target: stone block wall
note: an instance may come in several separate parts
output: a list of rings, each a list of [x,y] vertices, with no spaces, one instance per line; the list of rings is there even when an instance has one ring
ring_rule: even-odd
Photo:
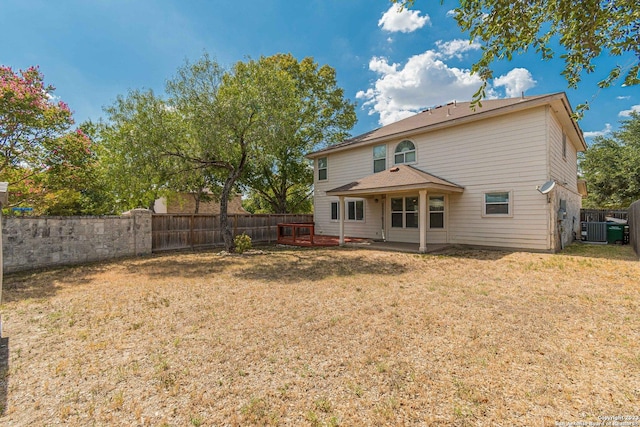
[[[130,256],[150,254],[152,249],[152,241],[151,212],[145,209],[136,209],[120,216],[49,217],[2,217],[3,264],[5,273],[21,271],[37,268],[97,261]]]

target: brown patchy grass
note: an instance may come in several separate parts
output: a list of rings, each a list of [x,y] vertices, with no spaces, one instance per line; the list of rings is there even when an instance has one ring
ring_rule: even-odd
[[[357,249],[265,249],[263,254],[232,256],[213,253],[181,253],[5,277],[3,328],[10,345],[7,410],[0,422],[10,425],[311,425],[554,425],[558,422],[599,421],[598,416],[639,416],[640,374],[639,263],[628,247],[590,247],[578,245],[559,255],[465,250],[453,250],[441,255],[412,255]]]

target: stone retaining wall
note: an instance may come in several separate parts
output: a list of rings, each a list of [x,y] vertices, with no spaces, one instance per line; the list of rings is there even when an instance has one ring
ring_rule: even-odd
[[[150,254],[152,250],[152,220],[151,211],[144,209],[136,209],[120,216],[49,217],[2,217],[3,262],[5,274],[37,268],[97,261],[129,256]]]

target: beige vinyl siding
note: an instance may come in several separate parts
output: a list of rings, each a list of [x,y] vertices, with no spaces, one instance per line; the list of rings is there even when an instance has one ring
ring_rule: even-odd
[[[551,250],[550,208],[546,197],[535,189],[549,179],[550,160],[548,153],[549,129],[558,125],[545,106],[535,108],[413,136],[409,138],[415,143],[417,159],[415,167],[464,187],[464,193],[447,195],[446,230],[431,233],[427,228],[427,241],[542,250]],[[339,234],[339,223],[330,221],[330,200],[338,199],[325,196],[326,191],[373,174],[373,146],[380,143],[328,154],[328,181],[316,182],[315,195],[316,229],[323,234]],[[345,235],[380,238],[381,222],[380,203],[373,205],[373,199],[365,199],[366,224],[345,224]],[[488,217],[482,215],[484,192],[509,191],[512,196],[510,217]],[[418,230],[394,230],[390,228],[389,200],[392,195],[388,194],[386,200],[387,239],[391,241],[419,242]],[[395,145],[403,138],[387,141],[387,167]],[[566,163],[575,162],[575,150],[570,143]]]
[[[568,133],[566,137],[567,141],[567,149],[566,160],[562,154],[562,140],[563,130],[554,113],[549,111],[549,149],[550,171],[550,179],[553,179],[568,190],[578,194],[577,187],[577,164],[576,159],[577,155],[577,151]]]
[[[387,240],[393,242],[419,243],[419,235],[418,228],[406,229],[392,228],[388,228],[387,233]]]
[[[550,249],[548,208],[545,197],[534,188],[547,180],[546,129],[545,108],[541,107],[460,127],[440,131],[414,138],[418,146],[418,167],[465,187],[463,194],[449,196],[448,213],[448,242],[453,243],[546,250]],[[484,192],[511,191],[512,217],[487,217],[482,215]]]
[[[339,221],[331,221],[331,201],[339,201],[338,197],[325,195],[327,191],[369,175],[373,174],[373,149],[371,145],[352,150],[327,155],[327,161],[328,179],[323,181],[315,181],[314,196],[314,220],[316,224],[315,230],[317,234],[339,236]],[[381,239],[381,219],[382,215],[381,208],[381,197],[376,204],[375,198],[366,198],[364,201],[365,221],[345,221],[345,235],[351,237],[360,237],[376,239]],[[317,170],[317,161],[314,166]],[[350,198],[344,200],[356,200]]]
[[[379,198],[376,204],[375,199],[371,198],[359,199],[361,198],[345,198],[345,209],[347,209],[347,201],[364,200],[364,221],[354,221],[345,219],[345,235],[349,237],[359,237],[377,239],[382,238],[381,229],[381,209],[382,203]],[[321,196],[315,198],[314,220],[316,224],[315,229],[316,234],[322,235],[339,236],[339,221],[335,220],[331,220],[331,202],[340,202],[338,197]]]

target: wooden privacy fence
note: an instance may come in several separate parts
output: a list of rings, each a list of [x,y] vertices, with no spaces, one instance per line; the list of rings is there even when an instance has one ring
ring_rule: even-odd
[[[580,222],[605,222],[607,217],[611,217],[621,219],[628,219],[628,210],[618,210],[596,209],[581,209],[580,214]]]
[[[631,205],[629,209],[629,216],[628,220],[630,235],[630,243],[634,249],[635,253],[640,257],[640,199]]]
[[[152,252],[168,250],[189,249],[219,246],[224,244],[220,227],[220,215],[200,214],[153,214],[152,219]],[[248,234],[254,243],[269,243],[277,241],[278,223],[308,223],[313,222],[313,215],[307,214],[237,214],[228,216],[233,235]]]

